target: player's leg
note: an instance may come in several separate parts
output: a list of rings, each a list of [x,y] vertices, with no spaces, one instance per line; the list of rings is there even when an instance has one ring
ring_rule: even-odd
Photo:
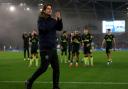
[[[70,61],[70,65],[68,66],[72,67],[74,58],[75,57],[75,53],[73,49],[72,52]]]
[[[38,47],[35,47],[35,61],[37,68],[39,64],[38,51]]]
[[[72,49],[70,43],[68,46],[68,62],[72,61],[70,60],[71,58],[71,54],[72,50],[70,49]]]
[[[66,47],[66,53],[65,51],[66,58],[66,62],[68,62],[68,52],[67,54],[68,49]]]
[[[24,60],[26,60],[26,47],[24,47]]]
[[[34,61],[34,53],[31,53],[31,59],[29,61],[29,67],[31,67]]]
[[[35,66],[38,67],[39,63],[38,53],[36,51],[35,56]]]
[[[27,53],[28,59],[27,57],[28,61],[30,56],[29,53],[29,47],[27,47]]]
[[[89,62],[88,53],[87,47],[84,47],[84,58],[83,58],[85,66],[89,66]]]
[[[112,62],[111,55],[111,50],[108,46],[106,49],[107,59],[107,65],[108,65]]]
[[[26,86],[26,89],[31,89],[32,87],[33,82],[43,73],[47,70],[49,63],[49,55],[47,51],[42,51],[44,52],[40,52],[41,60],[41,65],[40,66],[34,74],[25,82]]]
[[[78,67],[79,57],[79,51],[80,49],[79,44],[76,48],[76,67]]]
[[[73,61],[76,62],[77,60],[77,47],[75,45],[74,52],[74,56]]]
[[[31,47],[29,45],[29,59],[31,59],[32,58],[31,53]]]
[[[91,66],[94,66],[94,63],[92,54],[90,54],[90,62]]]
[[[70,61],[70,55],[71,57],[70,49],[68,47],[68,61]]]
[[[93,57],[91,53],[86,54],[88,55],[88,63],[90,66],[94,66],[93,59]]]
[[[52,50],[51,54],[52,56],[50,60],[51,65],[53,70],[53,89],[59,89],[59,78],[60,74],[59,65],[58,57],[56,51],[57,50]]]
[[[29,67],[31,67],[35,59],[35,49],[32,45],[31,50],[31,58],[29,62]]]
[[[67,47],[65,45],[64,52],[64,62],[67,63]]]
[[[63,56],[64,52],[64,48],[62,44],[61,49],[61,63],[63,63],[64,57],[63,59],[64,54]]]
[[[89,51],[90,63],[91,66],[94,66],[93,59],[92,50],[90,46]]]
[[[111,64],[112,62],[112,49],[109,49],[108,58],[108,60]]]
[[[83,54],[85,55],[84,60],[84,62],[85,66],[89,66],[89,59],[88,54]]]
[[[72,48],[71,53],[70,65],[68,66],[72,67],[74,58],[75,56],[75,48],[73,44]]]
[[[77,50],[76,55],[76,67],[78,67],[79,63],[78,65],[79,59],[79,50]]]

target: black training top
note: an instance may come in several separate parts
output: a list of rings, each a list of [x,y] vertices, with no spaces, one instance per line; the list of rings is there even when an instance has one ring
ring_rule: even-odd
[[[115,38],[113,34],[107,35],[109,34],[105,35],[104,40],[105,38],[106,44],[106,46],[111,45],[112,45],[113,39]]]

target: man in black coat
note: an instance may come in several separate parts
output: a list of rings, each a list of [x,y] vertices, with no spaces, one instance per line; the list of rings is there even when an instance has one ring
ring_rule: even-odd
[[[59,63],[57,54],[56,45],[57,41],[56,43],[56,31],[61,31],[63,27],[61,16],[60,12],[58,10],[55,14],[55,18],[53,18],[51,17],[52,11],[52,5],[50,4],[46,4],[48,5],[44,5],[43,9],[39,17],[38,22],[39,39],[40,51],[41,60],[41,64],[39,68],[37,70],[26,82],[26,89],[31,89],[32,87],[33,82],[43,73],[47,70],[49,64],[51,64],[53,71],[53,89],[60,89],[59,86],[59,77],[60,73],[59,68]]]

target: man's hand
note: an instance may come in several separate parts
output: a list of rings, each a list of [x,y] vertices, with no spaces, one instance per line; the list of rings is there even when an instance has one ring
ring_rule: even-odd
[[[61,13],[62,12],[58,11],[56,12],[55,13],[55,17],[56,21],[58,18],[60,21],[61,17]]]

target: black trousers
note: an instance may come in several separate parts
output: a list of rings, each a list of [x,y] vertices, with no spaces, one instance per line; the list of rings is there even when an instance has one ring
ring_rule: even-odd
[[[28,59],[29,57],[29,47],[24,47],[24,58],[26,58],[26,52],[27,54]]]
[[[28,81],[29,81],[31,85],[32,85],[35,80],[42,74],[47,70],[49,64],[51,64],[51,66],[53,70],[53,88],[58,88],[59,86],[59,77],[60,73],[59,68],[59,63],[57,53],[58,52],[54,49],[55,50],[47,50],[40,52],[41,60],[41,64],[39,68],[37,70]]]

